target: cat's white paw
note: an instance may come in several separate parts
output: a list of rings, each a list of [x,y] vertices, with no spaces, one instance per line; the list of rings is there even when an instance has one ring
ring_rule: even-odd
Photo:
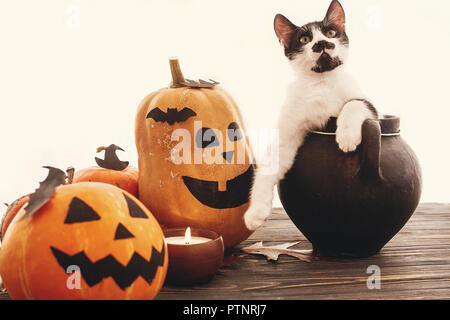
[[[262,206],[252,205],[251,205],[244,215],[244,219],[247,229],[253,231],[257,229],[263,225],[270,213],[271,208],[267,209]]]
[[[355,151],[357,147],[361,144],[362,138],[361,129],[356,129],[352,128],[338,129],[336,132],[336,141],[339,147],[342,151],[346,153]]]

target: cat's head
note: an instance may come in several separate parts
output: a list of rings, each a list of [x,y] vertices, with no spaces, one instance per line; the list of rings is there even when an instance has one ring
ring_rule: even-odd
[[[345,31],[345,14],[341,5],[337,0],[333,0],[329,8],[325,17],[322,21],[309,23],[301,27],[296,26],[281,14],[276,15],[274,23],[275,31],[280,42],[285,47],[285,54],[290,61],[295,71],[304,72],[311,72],[319,74],[333,71],[345,62],[348,54],[348,49],[349,41]]]

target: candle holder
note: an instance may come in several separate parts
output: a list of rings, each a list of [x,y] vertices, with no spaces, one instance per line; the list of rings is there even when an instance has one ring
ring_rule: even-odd
[[[204,242],[187,244],[185,243],[171,243],[171,239],[184,237],[187,230],[184,228],[172,228],[163,230],[166,238],[169,258],[168,272],[166,278],[166,283],[185,286],[201,284],[210,281],[214,276],[220,266],[222,265],[224,252],[224,245],[222,236],[213,231],[201,229],[191,228],[191,234],[194,241],[196,237],[206,238]]]

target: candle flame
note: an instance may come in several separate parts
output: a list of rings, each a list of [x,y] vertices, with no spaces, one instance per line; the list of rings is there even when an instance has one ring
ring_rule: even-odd
[[[190,227],[187,227],[185,234],[185,244],[190,244],[191,242],[191,231]]]

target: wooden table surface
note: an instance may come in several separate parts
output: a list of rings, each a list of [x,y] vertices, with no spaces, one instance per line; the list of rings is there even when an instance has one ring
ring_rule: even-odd
[[[275,209],[269,221],[246,241],[234,249],[232,254],[212,281],[205,285],[194,287],[183,287],[165,286],[156,299],[198,299],[202,300],[227,299],[399,299],[450,299],[450,204],[439,204],[425,203],[420,205],[408,224],[386,245],[380,253],[369,258],[347,260],[341,259],[319,258],[307,263],[282,254],[277,262],[268,262],[264,256],[245,254],[239,249],[262,240],[265,245],[271,245],[299,241],[294,249],[312,249],[310,244],[289,219],[282,209]],[[379,266],[381,273],[381,288],[370,290],[367,286],[368,273],[367,268],[372,265]],[[0,299],[8,299],[7,294],[2,293]]]

